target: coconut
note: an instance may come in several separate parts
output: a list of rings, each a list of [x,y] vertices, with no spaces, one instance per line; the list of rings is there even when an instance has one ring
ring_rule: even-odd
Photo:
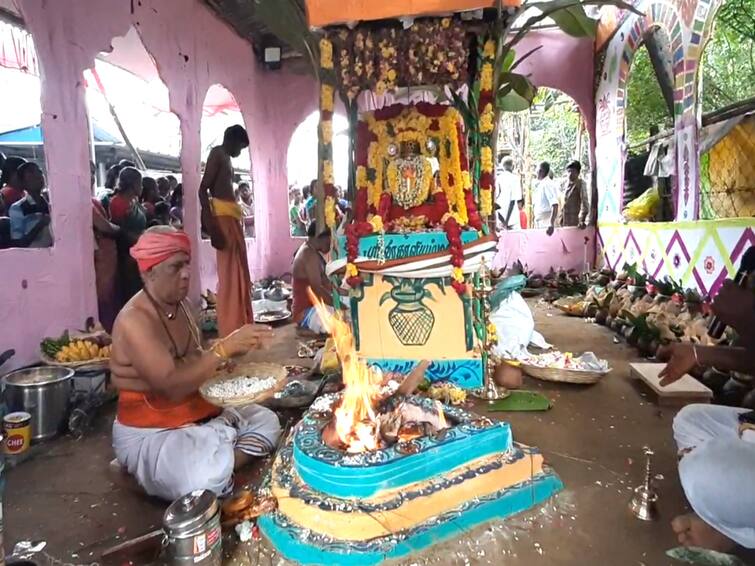
[[[602,309],[598,309],[595,315],[595,319],[596,323],[603,325],[606,325],[607,323],[608,314],[608,310],[604,308],[600,308]]]

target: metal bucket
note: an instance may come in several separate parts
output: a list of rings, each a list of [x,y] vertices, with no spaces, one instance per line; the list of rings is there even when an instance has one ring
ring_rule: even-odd
[[[163,525],[166,537],[167,556],[169,563],[178,566],[198,565],[203,566],[220,566],[222,561],[222,547],[220,517],[220,507],[216,497],[210,490],[199,490],[183,496],[172,503],[166,511],[163,520]]]
[[[53,438],[65,430],[69,411],[74,370],[61,367],[43,366],[14,371],[3,377],[5,403],[9,412],[23,411],[31,414],[31,437],[34,442]]]

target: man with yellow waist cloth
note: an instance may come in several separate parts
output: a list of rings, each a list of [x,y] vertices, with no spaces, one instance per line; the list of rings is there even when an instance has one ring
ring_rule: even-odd
[[[218,290],[217,295],[218,334],[222,338],[243,326],[252,322],[251,285],[243,226],[243,211],[235,199],[233,184],[233,167],[230,159],[239,156],[242,150],[249,145],[248,135],[242,126],[235,125],[226,129],[222,145],[216,146],[210,151],[199,190],[199,196],[202,209],[202,224],[209,234],[212,245],[217,251]]]

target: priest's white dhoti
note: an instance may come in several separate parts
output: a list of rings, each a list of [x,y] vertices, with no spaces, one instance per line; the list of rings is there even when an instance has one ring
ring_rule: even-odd
[[[148,494],[168,500],[173,500],[195,490],[208,489],[220,496],[228,494],[233,486],[234,451],[239,450],[251,456],[266,456],[274,450],[281,431],[277,414],[256,404],[223,410],[219,416],[206,422],[172,429],[141,428],[122,425],[116,420],[113,426],[113,445],[117,459],[138,482]]]
[[[740,436],[738,415],[749,410],[730,407],[700,404],[687,406],[678,413],[673,424],[675,440],[683,456],[679,464],[680,479],[686,496],[695,513],[708,524],[743,547],[755,549],[755,455],[755,431],[747,430]]]

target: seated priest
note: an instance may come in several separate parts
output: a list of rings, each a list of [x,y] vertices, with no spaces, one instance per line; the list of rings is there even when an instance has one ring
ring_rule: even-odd
[[[672,526],[681,544],[724,552],[732,551],[737,545],[750,549],[755,548],[755,485],[752,480],[755,469],[755,411],[739,408],[704,404],[685,406],[674,419],[674,436],[680,452],[679,474],[682,486],[693,512],[673,519]],[[671,349],[671,359],[662,373],[661,385],[667,385],[680,378],[696,366],[715,367],[720,370],[755,373],[755,295],[751,289],[741,287],[727,280],[713,303],[714,313],[724,322],[736,330],[739,336],[738,347],[711,346],[704,347],[686,343],[675,343]]]
[[[330,249],[331,232],[329,227],[318,233],[316,221],[311,221],[308,226],[306,242],[302,244],[295,256],[293,264],[293,317],[301,329],[305,329],[318,334],[323,334],[327,331],[316,310],[308,294],[308,287],[324,303],[329,311],[333,313],[333,288],[326,274],[326,262],[324,256]]]
[[[138,481],[148,494],[170,500],[195,490],[210,489],[220,496],[231,491],[234,472],[253,458],[267,455],[273,450],[281,431],[277,415],[257,404],[222,410],[204,401],[197,390],[229,358],[264,346],[272,335],[269,328],[248,324],[216,343],[208,350],[203,349],[200,332],[185,300],[189,289],[191,249],[188,235],[169,226],[157,226],[147,230],[130,250],[144,281],[144,288],[127,303],[114,323],[111,365],[112,379],[119,392],[117,416],[113,426],[113,445],[117,459]]]

